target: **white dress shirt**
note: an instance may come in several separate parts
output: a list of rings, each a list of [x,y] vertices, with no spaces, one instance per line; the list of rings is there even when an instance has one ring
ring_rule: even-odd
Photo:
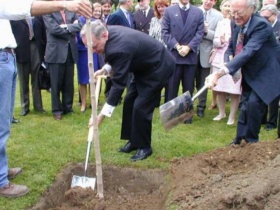
[[[2,32],[0,34],[0,49],[9,48],[15,48],[17,45],[13,34],[11,28],[9,20],[19,20],[24,19],[31,16],[30,11],[31,13],[31,6],[34,0],[19,0],[21,1],[15,0],[1,0],[0,9],[0,27]]]

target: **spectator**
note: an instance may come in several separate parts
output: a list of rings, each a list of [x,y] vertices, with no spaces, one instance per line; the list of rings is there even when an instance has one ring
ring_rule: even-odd
[[[209,75],[211,66],[209,62],[210,53],[213,48],[213,41],[216,28],[218,21],[222,20],[223,17],[221,13],[212,7],[218,2],[215,0],[203,0],[202,2],[202,6],[198,7],[203,11],[204,17],[204,35],[202,41],[199,46],[199,50],[198,61],[196,72],[196,86],[197,90],[201,89],[202,88],[204,84],[205,78]],[[197,113],[198,117],[204,117],[204,112],[206,107],[207,95],[207,90],[205,90],[198,98]]]
[[[11,27],[17,43],[17,47],[15,51],[17,58],[17,64],[20,86],[20,92],[21,106],[22,110],[20,114],[21,116],[25,116],[30,112],[30,108],[29,79],[31,75],[31,81],[33,104],[34,110],[43,113],[45,113],[42,102],[41,91],[39,87],[39,71],[41,64],[44,60],[45,51],[46,43],[46,35],[45,28],[42,16],[32,18],[28,18],[24,20],[15,21],[11,21]]]
[[[150,0],[138,0],[140,8],[139,10],[134,13],[134,17],[135,29],[143,32],[147,34],[149,34],[150,24],[151,20],[154,16],[154,10],[150,8]]]
[[[267,19],[272,26],[273,28],[274,34],[278,42],[280,41],[280,22],[278,18],[278,10],[276,6],[271,4],[268,4],[262,8],[260,12],[261,16],[262,16]],[[268,118],[266,122],[266,130],[268,131],[277,128],[278,111],[279,103],[280,96],[276,98],[268,105]]]
[[[266,109],[266,104],[268,104],[280,95],[280,83],[276,78],[280,78],[280,67],[279,60],[280,46],[275,38],[273,30],[270,24],[263,18],[255,14],[258,8],[258,0],[232,0],[231,7],[231,14],[235,23],[232,26],[232,38],[225,54],[226,65],[208,77],[207,76],[206,82],[210,87],[217,83],[217,79],[222,76],[229,73],[233,75],[234,74],[241,68],[242,76],[242,90],[241,105],[240,109],[236,136],[232,142],[232,144],[240,144],[243,138],[248,143],[255,143],[259,141],[259,134],[261,126],[261,122]],[[233,56],[233,59],[229,61],[229,56]]]
[[[168,86],[169,90],[167,94],[167,101],[168,101],[176,97],[178,94],[180,83],[182,81],[183,92],[189,91],[192,96],[193,92],[193,87],[196,67],[197,59],[197,50],[202,38],[204,32],[203,15],[202,11],[196,7],[190,4],[188,0],[180,0],[178,5],[174,5],[166,8],[165,11],[162,22],[162,37],[169,50],[170,50],[176,61],[176,69],[173,75],[170,77]],[[186,123],[190,124],[192,122],[190,118]]]
[[[91,23],[92,41],[95,45],[93,47],[93,51],[105,55],[105,61],[112,66],[112,88],[105,104],[98,117],[98,126],[102,122],[105,116],[110,117],[122,94],[126,86],[126,82],[129,72],[134,72],[134,79],[129,88],[124,101],[122,124],[121,139],[129,140],[125,146],[119,149],[120,152],[129,153],[138,149],[137,153],[131,157],[131,161],[143,160],[151,155],[153,151],[151,145],[152,117],[155,107],[159,103],[161,90],[174,70],[175,64],[174,60],[168,51],[164,46],[154,39],[141,32],[120,26],[108,26],[108,29],[98,20]],[[95,76],[108,73],[103,69],[96,72]],[[83,41],[86,43],[85,30],[83,29],[81,33]]]
[[[175,5],[179,3],[179,0],[171,0],[171,5]]]
[[[29,192],[29,188],[23,185],[14,184],[8,181],[11,178],[15,178],[23,170],[20,168],[8,168],[8,161],[6,153],[6,144],[10,134],[10,128],[13,116],[17,70],[15,64],[15,55],[12,50],[16,47],[16,43],[9,20],[18,20],[33,16],[45,14],[49,12],[53,12],[63,10],[70,10],[74,12],[78,12],[88,17],[90,16],[91,12],[88,1],[79,0],[68,2],[50,2],[27,0],[18,1],[16,0],[2,0],[0,6],[0,25],[2,32],[0,35],[0,56],[1,60],[0,65],[0,93],[1,97],[0,104],[0,120],[1,118],[0,128],[0,196],[7,197],[21,197]]]
[[[43,17],[46,28],[47,34],[47,42],[45,60],[48,65],[50,73],[51,87],[52,109],[53,116],[55,120],[62,120],[62,114],[72,113],[73,112],[74,82],[74,64],[77,60],[78,56],[77,46],[75,38],[75,33],[79,31],[82,26],[78,21],[78,17],[76,13],[71,12],[67,11],[61,11],[46,15],[43,16]],[[62,98],[61,100],[60,95]]]
[[[87,106],[86,103],[87,87],[89,83],[89,79],[88,58],[88,54],[87,49],[83,43],[79,33],[78,31],[76,37],[78,48],[78,56],[77,67],[78,75],[79,87],[81,99],[81,107],[80,112],[85,112]],[[93,6],[93,16],[91,19],[92,21],[97,19],[101,19],[102,15],[102,8],[100,3],[94,3]],[[100,57],[97,53],[93,53],[94,68],[94,72],[102,67],[104,63],[103,58],[100,54]],[[84,25],[86,23],[86,19],[84,16],[80,16],[79,19],[80,23]]]
[[[102,13],[102,18],[101,18],[104,23],[107,23],[107,21],[110,15],[112,8],[112,1],[110,0],[101,0],[102,11],[103,15]]]
[[[226,113],[225,109],[227,94],[230,94],[231,98],[230,114],[227,123],[229,125],[234,125],[236,112],[238,108],[241,91],[241,78],[236,81],[234,81],[232,76],[228,74],[223,77],[219,79],[217,85],[213,89],[217,95],[217,100],[219,111],[219,115],[212,119],[215,121],[219,121],[226,117]],[[223,15],[223,19],[218,22],[215,32],[214,41],[213,39],[215,54],[212,61],[213,68],[213,72],[219,71],[219,66],[222,66],[224,62],[224,54],[228,47],[229,41],[231,37],[231,29],[230,0],[223,0],[220,6],[221,12]]]

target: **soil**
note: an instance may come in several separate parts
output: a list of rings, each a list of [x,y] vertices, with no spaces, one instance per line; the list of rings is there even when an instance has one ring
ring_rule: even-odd
[[[228,209],[239,210],[280,210],[280,139],[276,140],[262,141],[256,144],[247,144],[243,142],[240,146],[229,146],[193,156],[194,157],[172,160],[169,171],[155,170],[140,170],[132,168],[121,168],[113,166],[103,166],[104,196],[104,200],[97,197],[97,193],[89,188],[85,189],[78,187],[70,188],[71,179],[73,174],[78,175],[82,175],[84,167],[80,164],[72,164],[68,166],[58,175],[55,183],[49,189],[35,206],[30,209],[35,210],[44,209],[55,210],[138,210],[165,210],[169,209],[184,210],[224,210]],[[90,165],[89,175],[94,173],[95,167]]]

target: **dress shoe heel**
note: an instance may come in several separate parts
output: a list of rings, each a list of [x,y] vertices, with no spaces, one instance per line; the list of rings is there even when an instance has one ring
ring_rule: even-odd
[[[135,150],[137,150],[137,148],[133,146],[132,145],[130,141],[128,141],[123,147],[119,148],[119,150],[117,151],[125,153],[129,153]]]

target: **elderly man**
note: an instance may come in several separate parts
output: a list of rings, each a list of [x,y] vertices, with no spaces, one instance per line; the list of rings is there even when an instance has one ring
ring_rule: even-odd
[[[136,154],[131,157],[131,161],[143,160],[152,154],[151,140],[152,122],[153,113],[160,100],[160,94],[162,89],[166,84],[169,78],[172,74],[175,68],[175,63],[173,57],[165,47],[159,42],[153,38],[141,32],[121,26],[108,26],[108,29],[99,19],[91,23],[92,41],[92,46],[93,52],[105,55],[105,62],[111,65],[113,71],[112,82],[112,87],[107,98],[107,101],[98,117],[98,124],[101,123],[105,116],[110,117],[122,94],[126,86],[129,72],[134,73],[134,79],[128,89],[124,102],[122,124],[121,139],[128,140],[125,146],[119,149],[120,152],[129,153],[134,150],[138,150]],[[85,36],[85,27],[80,33],[85,44],[88,42]],[[107,73],[103,68],[95,73],[95,76]]]
[[[241,105],[237,128],[237,133],[232,143],[233,144],[240,144],[243,138],[248,143],[254,143],[258,142],[262,119],[266,109],[266,104],[271,103],[274,99],[280,95],[280,85],[279,81],[280,75],[280,67],[279,60],[280,46],[275,38],[273,30],[270,24],[263,18],[255,14],[258,8],[258,0],[233,0],[231,6],[231,13],[235,22],[232,27],[232,39],[228,48],[225,54],[225,60],[227,63],[219,71],[212,74],[206,78],[206,83],[211,87],[216,83],[219,77],[229,73],[238,79],[239,74],[235,74],[241,67],[242,77],[242,92]],[[234,56],[234,58],[229,62],[229,56]]]
[[[0,103],[0,177],[0,196],[9,197],[18,197],[26,194],[30,191],[26,186],[14,184],[8,181],[22,172],[21,168],[8,168],[8,159],[6,153],[6,144],[10,134],[10,128],[13,114],[16,84],[16,80],[17,70],[15,64],[15,57],[13,50],[17,45],[14,36],[13,36],[9,20],[17,20],[24,19],[31,16],[46,14],[52,12],[66,10],[77,12],[88,17],[92,16],[89,2],[85,0],[68,1],[60,2],[57,1],[51,2],[28,0],[23,0],[19,1],[15,0],[2,0],[0,6],[0,26],[2,31],[0,34],[0,91],[1,98]]]

